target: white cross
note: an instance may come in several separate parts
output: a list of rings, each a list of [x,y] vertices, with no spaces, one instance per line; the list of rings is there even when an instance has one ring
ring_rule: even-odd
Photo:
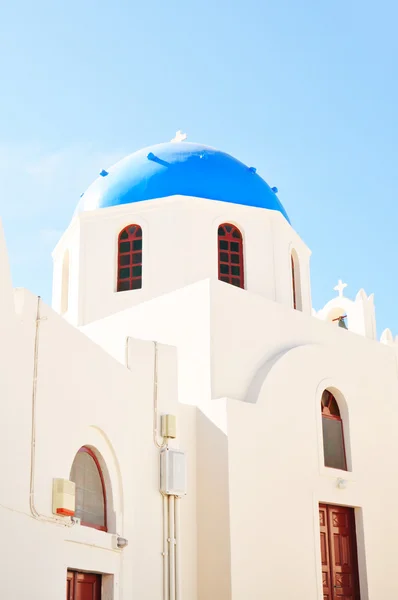
[[[181,130],[178,130],[175,135],[175,137],[170,141],[174,143],[178,142],[182,142],[186,140],[187,138],[187,134],[182,132]]]
[[[347,284],[342,282],[341,278],[338,282],[338,284],[333,289],[339,293],[339,297],[343,297],[343,292],[344,290],[347,286]]]

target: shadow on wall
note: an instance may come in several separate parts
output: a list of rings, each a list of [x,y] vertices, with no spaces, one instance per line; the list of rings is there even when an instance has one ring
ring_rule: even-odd
[[[207,600],[212,597],[221,600],[230,600],[231,596],[230,520],[229,509],[228,450],[228,437],[198,409],[197,414],[197,516],[198,538],[198,600]]]

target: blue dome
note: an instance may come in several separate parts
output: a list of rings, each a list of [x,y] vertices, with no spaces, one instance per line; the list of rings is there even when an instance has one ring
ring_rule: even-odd
[[[156,145],[143,149],[128,156],[100,175],[82,196],[76,211],[86,211],[177,195],[203,198],[248,206],[277,210],[290,222],[286,213],[276,194],[256,172],[228,154],[203,145],[185,142],[170,142]]]

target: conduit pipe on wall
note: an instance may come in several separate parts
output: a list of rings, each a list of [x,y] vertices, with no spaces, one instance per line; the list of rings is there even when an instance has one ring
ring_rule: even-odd
[[[170,495],[163,495],[163,576],[163,596],[164,600],[182,600],[180,577],[181,568],[180,563],[181,559],[180,544],[180,507],[179,503],[180,499],[176,496]],[[159,427],[158,402],[158,343],[153,340],[154,350],[153,391],[153,439],[155,446],[159,449],[164,448],[167,444],[167,438],[159,436],[158,425]],[[127,337],[125,350],[126,354],[125,359],[128,368],[128,349],[129,337]]]
[[[164,494],[162,498],[163,504],[163,549],[162,553],[163,557],[163,600],[170,600],[170,554],[169,549],[170,545],[170,522],[169,497]],[[153,381],[153,441],[156,447],[160,449],[166,446],[167,440],[163,438],[159,442],[158,425],[159,421],[158,410],[158,343],[153,340],[154,352]],[[129,369],[128,350],[129,336],[126,339],[126,358],[125,356],[126,365]]]
[[[153,379],[153,439],[154,443],[157,448],[162,448],[166,446],[167,442],[168,441],[161,437],[159,442],[159,432],[158,397],[158,342],[154,341],[153,340],[154,352]],[[125,364],[129,369],[129,341],[130,337],[128,336],[125,343]]]
[[[175,576],[176,580],[175,585],[175,600],[181,600],[182,596],[181,587],[181,551],[180,544],[181,540],[180,513],[180,504],[181,500],[177,495],[175,498]]]
[[[163,495],[163,553],[163,578],[164,600],[182,600],[181,579],[181,537],[180,514],[180,497],[172,495],[167,496]]]
[[[163,495],[163,596],[164,600],[169,600],[169,555],[168,551],[169,541],[169,514],[168,497],[165,495]]]
[[[153,341],[154,347],[154,356],[153,391],[153,435],[155,446],[159,448],[163,448],[167,442],[163,437],[159,443],[158,438],[158,426],[159,422],[158,413],[158,343],[155,341]]]
[[[175,589],[176,578],[175,567],[175,498],[172,494],[169,497],[169,545],[170,549],[169,556],[169,568],[170,576],[169,574],[170,590],[170,600],[176,600]]]
[[[36,509],[34,500],[35,494],[35,473],[36,451],[36,427],[37,405],[37,393],[38,371],[39,345],[40,322],[47,319],[41,316],[40,312],[41,298],[39,295],[37,301],[35,324],[34,346],[33,365],[32,397],[31,406],[31,450],[30,473],[30,484],[29,503],[31,515],[36,519],[63,525],[69,527],[73,526],[73,522],[66,521],[62,518],[51,517],[42,515]]]

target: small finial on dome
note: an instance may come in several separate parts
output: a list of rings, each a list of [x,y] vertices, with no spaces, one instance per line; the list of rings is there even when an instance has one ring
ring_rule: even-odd
[[[254,167],[249,167],[249,171],[255,174],[256,172],[256,168]]]
[[[271,189],[276,195],[278,192],[278,188],[274,186],[274,187],[271,188]]]
[[[175,137],[170,141],[173,143],[182,142],[186,140],[187,138],[187,134],[182,132],[181,130],[178,130],[175,135]]]
[[[100,173],[100,176],[105,177],[109,174],[106,170],[103,169]]]

